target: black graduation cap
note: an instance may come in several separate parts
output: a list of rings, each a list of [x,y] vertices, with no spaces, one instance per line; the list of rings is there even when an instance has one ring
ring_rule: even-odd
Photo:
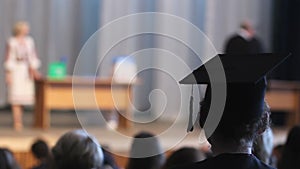
[[[264,101],[266,86],[266,81],[265,76],[288,57],[289,55],[266,53],[262,54],[219,54],[195,70],[179,82],[181,84],[207,84],[207,88],[204,99],[201,103],[200,120],[200,125],[202,128],[208,115],[211,104],[212,86],[226,85],[226,99],[223,113],[220,124],[225,124],[225,126],[239,126],[240,124],[249,122],[258,118],[262,115],[264,107]],[[193,130],[192,113],[192,105],[190,108],[190,114],[188,130],[189,131]],[[193,99],[191,95],[191,105],[193,101]]]

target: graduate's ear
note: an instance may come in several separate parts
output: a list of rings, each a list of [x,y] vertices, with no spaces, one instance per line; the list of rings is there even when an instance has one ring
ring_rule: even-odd
[[[261,135],[265,132],[267,128],[262,128],[258,130],[258,135]]]

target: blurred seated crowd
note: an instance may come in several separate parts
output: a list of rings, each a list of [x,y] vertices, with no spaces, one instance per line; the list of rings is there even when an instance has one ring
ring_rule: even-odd
[[[182,147],[166,155],[168,153],[163,152],[159,139],[152,134],[153,133],[143,131],[136,134],[133,138],[129,154],[130,156],[128,159],[126,166],[118,166],[114,158],[113,154],[109,151],[109,147],[101,146],[95,138],[87,133],[83,130],[74,130],[66,133],[60,137],[54,147],[50,148],[44,140],[39,139],[34,142],[31,147],[31,151],[38,162],[37,166],[32,166],[32,169],[116,169],[171,169],[179,166],[204,160],[213,156],[209,149],[189,147]],[[285,144],[273,147],[272,138],[272,131],[266,131],[256,139],[252,152],[256,157],[265,163],[279,169],[300,169],[300,126],[294,126],[289,132]],[[8,149],[4,148],[0,148],[0,169],[21,169],[12,152]]]

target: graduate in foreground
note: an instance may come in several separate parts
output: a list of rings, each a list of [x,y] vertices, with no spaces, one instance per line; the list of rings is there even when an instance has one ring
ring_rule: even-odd
[[[267,85],[265,75],[287,58],[286,55],[265,54],[245,55],[223,54],[225,55],[218,55],[194,71],[189,75],[179,82],[182,84],[207,84],[204,100],[200,102],[200,126],[204,130],[213,151],[214,157],[196,163],[176,168],[181,169],[219,169],[223,168],[240,169],[270,169],[273,168],[258,160],[252,153],[252,148],[253,142],[257,136],[263,133],[269,126],[269,120],[270,112],[265,99],[265,94]],[[223,89],[225,89],[225,100],[220,102],[221,94]],[[192,130],[193,123],[190,120],[188,130]],[[222,73],[225,78],[225,81],[222,80]],[[223,110],[221,113],[215,110]]]

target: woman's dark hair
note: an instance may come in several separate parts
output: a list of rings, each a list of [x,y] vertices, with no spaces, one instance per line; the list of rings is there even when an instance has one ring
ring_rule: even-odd
[[[290,131],[288,135],[287,140],[285,144],[283,149],[283,153],[281,157],[281,159],[278,163],[278,169],[299,169],[300,167],[300,126],[294,126]]]
[[[11,151],[7,149],[3,148],[0,148],[0,169],[20,169],[20,168],[15,159]]]
[[[37,159],[41,159],[48,158],[50,154],[49,148],[47,144],[44,140],[39,139],[37,140],[32,144],[31,149],[31,150],[33,154]]]
[[[101,147],[96,143],[95,139],[82,130],[74,130],[76,131],[71,131],[63,135],[58,141],[52,150],[54,161],[54,168],[59,169],[94,169],[98,169],[102,167],[103,159],[103,153]]]
[[[140,132],[134,136],[133,142],[131,148],[130,157],[126,167],[126,169],[157,169],[161,168],[165,161],[165,156],[161,149],[161,146],[158,139],[152,134],[148,132]]]
[[[163,169],[170,169],[175,167],[178,166],[186,165],[187,164],[192,163],[203,160],[205,159],[205,155],[199,150],[195,148],[191,147],[184,147],[172,153],[167,159],[165,164],[164,165]]]

